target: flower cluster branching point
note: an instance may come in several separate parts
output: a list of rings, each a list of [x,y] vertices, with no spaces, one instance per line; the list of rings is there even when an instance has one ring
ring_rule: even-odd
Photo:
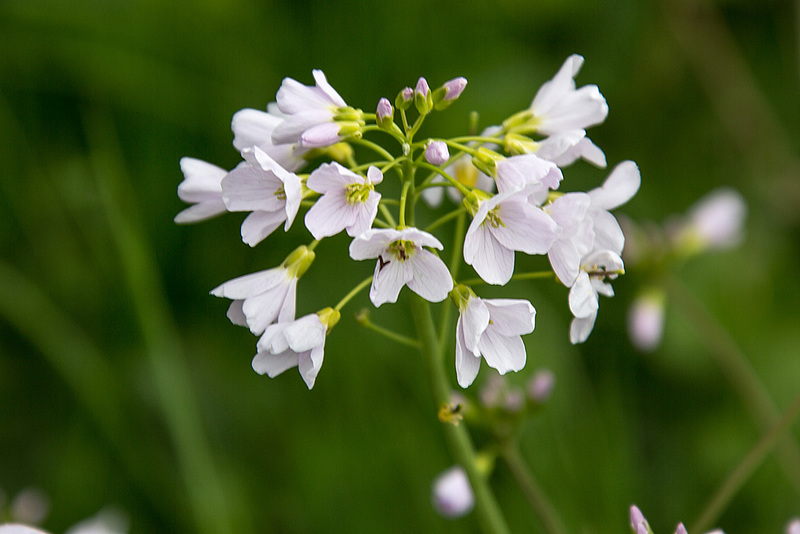
[[[595,323],[600,295],[614,295],[609,282],[625,270],[620,257],[625,237],[611,210],[628,201],[639,188],[639,170],[633,162],[620,163],[601,186],[589,192],[561,191],[565,167],[581,159],[604,168],[606,155],[586,136],[586,129],[603,122],[609,110],[596,85],[576,86],[574,79],[583,63],[581,55],[570,56],[552,79],[541,86],[529,106],[477,135],[477,113],[470,114],[474,130],[468,135],[443,140],[421,131],[428,115],[450,109],[467,87],[467,80],[460,76],[432,88],[424,77],[399,91],[394,99],[380,98],[373,114],[349,105],[320,70],[313,70],[314,86],[286,77],[266,111],[245,108],[234,115],[231,126],[242,161],[230,171],[190,157],[180,160],[184,178],[178,190],[181,199],[193,205],[176,216],[176,223],[196,222],[227,212],[247,212],[241,228],[242,240],[253,248],[282,226],[287,232],[299,214],[313,241],[296,249],[278,266],[229,280],[211,291],[213,295],[230,299],[228,318],[259,336],[252,365],[256,372],[273,377],[295,366],[309,389],[314,385],[323,361],[325,339],[340,318],[340,310],[369,284],[369,299],[375,307],[397,301],[404,286],[431,303],[450,299],[460,313],[453,335],[457,383],[466,388],[476,379],[482,361],[502,374],[523,369],[528,358],[522,337],[534,331],[536,310],[528,299],[486,299],[459,278],[461,258],[487,284],[506,285],[517,275],[516,252],[547,257],[557,280],[569,289],[568,305],[575,317],[569,333],[573,343],[585,340]],[[350,236],[349,254],[352,261],[374,260],[372,276],[351,289],[344,287],[342,300],[334,306],[296,318],[298,281],[308,274],[317,254],[324,253],[325,239],[344,231]],[[425,204],[439,207],[445,192],[456,203],[427,228],[414,225]],[[375,326],[365,313],[358,322],[403,343],[419,347],[422,341]],[[447,241],[462,247],[448,265],[439,255]],[[396,176],[400,183],[400,193],[389,197],[381,183]],[[433,231],[456,233],[446,239]]]

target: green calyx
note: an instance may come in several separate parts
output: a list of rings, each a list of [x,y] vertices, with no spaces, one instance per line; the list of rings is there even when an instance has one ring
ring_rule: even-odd
[[[462,284],[456,284],[449,294],[450,299],[460,312],[461,311],[465,310],[470,299],[476,298],[476,295],[470,287]]]
[[[486,174],[490,176],[496,176],[496,170],[497,162],[502,160],[505,158],[498,153],[484,147],[480,147],[475,152],[472,159],[473,165]]]
[[[480,204],[492,197],[487,193],[478,189],[474,189],[467,194],[463,199],[463,203],[468,213],[474,217],[479,208]]]
[[[338,322],[341,316],[340,312],[330,307],[327,307],[317,312],[317,314],[321,322],[326,328],[326,332],[330,332],[332,329]]]
[[[305,245],[301,245],[292,252],[283,262],[282,266],[287,269],[287,274],[294,278],[299,278],[306,272],[313,262],[316,254]]]
[[[515,133],[510,133],[505,136],[504,143],[504,147],[507,152],[513,155],[519,155],[533,153],[537,152],[539,148],[539,143],[526,136]]]
[[[512,131],[521,132],[532,132],[536,131],[539,122],[531,110],[527,109],[511,116],[503,122],[503,128],[508,132]]]

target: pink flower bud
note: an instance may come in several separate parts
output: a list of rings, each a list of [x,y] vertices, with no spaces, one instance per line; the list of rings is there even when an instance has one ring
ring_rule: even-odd
[[[378,124],[382,129],[387,130],[391,129],[391,125],[393,121],[394,110],[389,100],[385,98],[381,98],[377,106],[376,116],[376,120]]]
[[[641,512],[636,505],[632,505],[630,509],[630,523],[631,527],[635,534],[648,534],[649,528],[647,521]]]
[[[434,165],[441,165],[445,163],[449,160],[449,152],[446,143],[442,141],[434,141],[429,143],[425,151],[425,157],[428,162]]]
[[[421,95],[424,99],[429,94],[430,90],[427,80],[424,77],[420,77],[416,85],[415,91],[415,95]]]
[[[444,84],[445,91],[444,101],[451,101],[457,99],[463,91],[467,84],[467,80],[463,77],[459,77],[449,81]]]
[[[470,512],[474,505],[474,496],[466,473],[462,467],[455,466],[439,475],[433,482],[432,491],[432,498],[435,509],[443,516],[449,518],[455,518],[463,516]]]

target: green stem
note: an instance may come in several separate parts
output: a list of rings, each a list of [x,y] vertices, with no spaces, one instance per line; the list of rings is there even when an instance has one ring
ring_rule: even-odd
[[[384,157],[387,162],[391,162],[395,160],[395,157],[389,152],[378,144],[366,139],[361,138],[359,139],[351,139],[350,142],[364,146],[371,149],[379,154]]]
[[[501,454],[513,476],[528,500],[530,505],[540,518],[545,530],[548,534],[566,534],[567,530],[555,509],[539,485],[520,452],[517,442],[513,441],[501,448]]]
[[[476,503],[475,510],[482,528],[488,534],[503,534],[509,531],[502,513],[485,476],[479,471],[476,462],[476,452],[465,424],[461,423],[457,426],[450,424],[444,425],[449,446],[456,462],[465,469],[471,484]],[[444,367],[444,359],[441,353],[428,303],[418,295],[411,295],[410,303],[412,315],[415,322],[421,344],[421,351],[426,364],[437,409],[441,405],[450,401],[450,387]]]
[[[421,348],[420,342],[416,339],[411,338],[375,324],[370,320],[367,313],[362,314],[357,314],[356,321],[363,327],[371,330],[385,337],[394,341],[417,349]]]
[[[368,285],[369,285],[372,280],[372,275],[362,281],[340,300],[334,308],[336,311],[340,311],[354,296]]]
[[[465,208],[461,207],[441,217],[429,225],[425,230],[425,231],[430,233],[436,228],[448,222],[453,219],[455,219],[461,215],[464,215],[466,212]]]
[[[428,169],[429,170],[440,175],[450,182],[450,184],[458,189],[462,194],[466,196],[470,193],[470,189],[465,186],[460,182],[438,167],[426,162],[421,161],[417,163],[417,166]]]
[[[780,417],[780,412],[745,355],[727,331],[697,297],[686,288],[679,279],[671,276],[666,278],[669,299],[695,329],[709,354],[726,377],[755,422],[765,432],[776,425]],[[800,451],[796,441],[789,436],[785,436],[779,441],[776,455],[785,474],[794,487],[795,491],[800,495]]]
[[[777,443],[779,439],[791,426],[793,422],[800,414],[800,395],[798,395],[783,415],[730,474],[707,504],[689,532],[702,532],[707,530],[727,506],[738,491],[755,471]]]

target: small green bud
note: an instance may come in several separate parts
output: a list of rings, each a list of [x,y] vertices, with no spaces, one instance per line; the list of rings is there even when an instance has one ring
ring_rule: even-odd
[[[480,190],[476,189],[469,192],[463,199],[463,203],[468,213],[472,216],[477,212],[481,203],[491,197],[489,194]]]
[[[494,151],[488,149],[484,147],[477,148],[477,150],[472,159],[473,165],[486,174],[490,176],[496,176],[496,166],[497,162],[503,159],[503,156]]]
[[[414,91],[411,87],[407,87],[399,92],[395,100],[395,108],[402,110],[406,110],[410,107],[412,102],[414,99]]]

